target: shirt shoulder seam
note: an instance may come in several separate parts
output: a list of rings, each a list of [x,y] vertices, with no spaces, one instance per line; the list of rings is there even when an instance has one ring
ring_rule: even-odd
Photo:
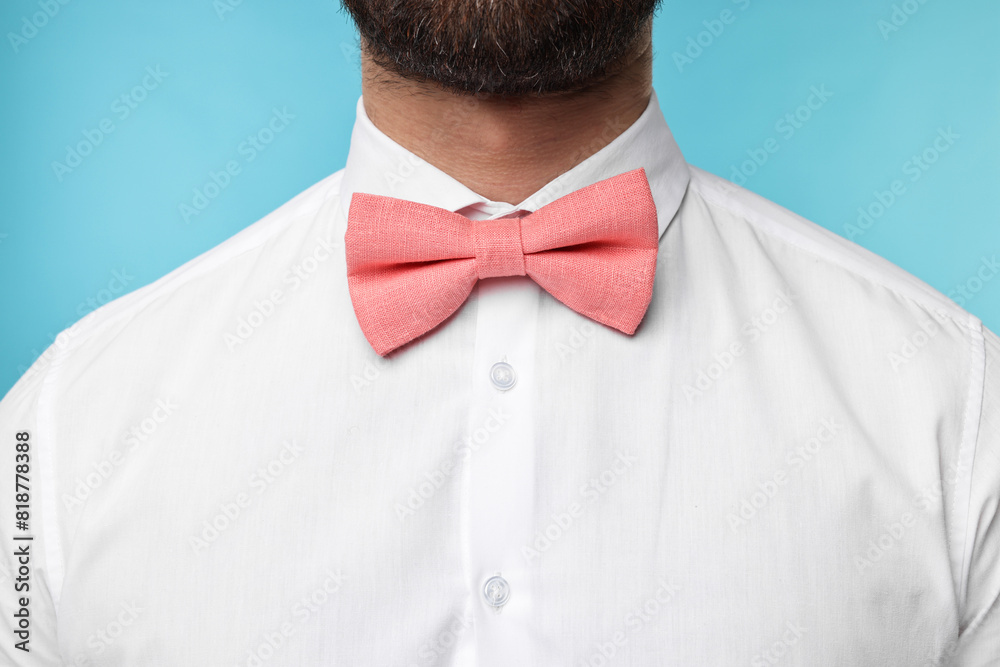
[[[65,555],[60,528],[56,487],[57,473],[56,439],[60,436],[56,425],[54,404],[59,370],[71,353],[83,343],[123,319],[134,317],[151,303],[170,290],[222,267],[228,262],[258,248],[289,225],[296,217],[315,211],[328,201],[339,196],[339,183],[343,169],[328,177],[330,181],[327,191],[321,199],[294,208],[286,220],[215,257],[207,258],[201,266],[194,265],[214,249],[208,250],[147,285],[90,313],[62,331],[52,344],[56,350],[44,367],[35,371],[41,373],[37,410],[36,438],[44,486],[40,492],[44,515],[41,527],[50,592],[54,606],[58,609],[65,573]],[[93,321],[103,310],[118,306],[117,312],[106,311],[101,321]],[[82,326],[83,330],[74,334],[74,329]]]
[[[691,185],[708,204],[718,207],[744,220],[760,232],[861,277],[925,309],[932,309],[947,317],[967,332],[966,342],[969,362],[969,379],[962,419],[962,435],[953,466],[954,474],[954,489],[949,546],[957,560],[952,562],[959,567],[958,609],[964,610],[968,594],[967,583],[971,565],[972,552],[970,536],[974,537],[974,531],[970,531],[972,468],[976,449],[984,399],[986,358],[984,325],[979,318],[945,299],[941,294],[926,291],[933,288],[914,283],[893,284],[883,279],[876,270],[865,265],[861,259],[854,263],[846,262],[842,258],[809,247],[793,229],[783,233],[777,222],[773,228],[763,223],[760,215],[719,191],[694,168]],[[964,509],[963,521],[957,521]]]
[[[40,493],[43,510],[42,528],[46,566],[50,593],[54,608],[58,609],[64,577],[64,554],[59,526],[59,514],[56,489],[58,477],[56,466],[55,441],[57,434],[55,412],[52,406],[52,395],[56,382],[57,373],[69,351],[69,346],[59,348],[44,370],[41,379],[37,404],[36,439],[39,456],[41,483]]]
[[[979,318],[946,299],[943,295],[927,291],[931,287],[914,284],[893,285],[875,271],[860,260],[852,264],[842,259],[808,246],[793,229],[783,233],[776,221],[773,229],[764,221],[771,221],[771,216],[764,217],[721,193],[710,184],[706,184],[700,175],[691,179],[691,186],[708,203],[744,220],[761,233],[792,246],[821,260],[837,266],[926,309],[932,309],[971,332],[975,332],[982,324]],[[852,243],[818,225],[816,226],[846,243]],[[858,250],[868,253],[879,260],[885,259],[857,245]],[[692,167],[692,175],[702,171]]]
[[[953,514],[956,519],[962,517],[962,521],[952,520],[956,531],[961,531],[954,543],[961,546],[960,562],[961,566],[960,577],[959,608],[964,612],[967,600],[967,586],[973,551],[970,544],[970,535],[974,538],[975,532],[969,530],[969,523],[972,515],[971,498],[973,465],[978,444],[979,428],[985,396],[985,380],[986,360],[985,338],[981,324],[979,329],[970,328],[969,353],[969,386],[963,418],[963,431],[961,443],[955,460],[955,490],[953,504]],[[959,512],[964,505],[964,516]]]
[[[61,353],[67,353],[121,320],[133,318],[162,296],[194,279],[207,275],[224,267],[227,263],[259,248],[288,227],[297,217],[317,211],[330,200],[339,197],[339,183],[343,173],[343,168],[324,179],[329,181],[325,194],[309,203],[291,209],[286,218],[272,227],[251,236],[220,253],[217,246],[210,248],[148,284],[99,308],[64,330],[69,340],[62,348]],[[251,228],[247,227],[226,240],[230,240]],[[292,203],[294,198],[274,211],[270,215]],[[74,334],[72,330],[82,325],[85,329]]]

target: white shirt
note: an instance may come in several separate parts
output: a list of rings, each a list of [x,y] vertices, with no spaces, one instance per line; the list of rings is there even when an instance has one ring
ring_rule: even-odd
[[[977,319],[916,278],[864,249],[764,199],[685,163],[654,96],[644,114],[607,146],[516,206],[486,200],[381,134],[359,107],[346,166],[221,244],[158,280],[97,310],[65,332],[0,403],[4,451],[0,479],[4,634],[0,654],[9,664],[166,666],[357,665],[549,666],[654,665],[1000,665],[1000,340]],[[343,239],[350,196],[358,190],[412,199],[482,219],[533,210],[578,188],[638,167],[646,170],[659,215],[660,249],[652,304],[634,337],[590,321],[558,302],[525,276],[484,280],[453,318],[383,360],[371,349],[355,319],[346,281]],[[16,530],[13,497],[16,432],[29,432],[29,526]],[[30,655],[15,649],[17,555],[29,543]]]

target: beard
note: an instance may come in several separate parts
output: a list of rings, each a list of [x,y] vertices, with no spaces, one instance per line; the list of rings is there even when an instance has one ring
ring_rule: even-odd
[[[341,0],[358,28],[364,51],[378,67],[406,79],[437,84],[453,93],[519,97],[581,90],[617,71],[637,46],[661,0]]]

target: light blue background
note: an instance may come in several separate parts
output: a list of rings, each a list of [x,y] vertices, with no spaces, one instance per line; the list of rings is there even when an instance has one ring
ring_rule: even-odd
[[[160,3],[6,0],[0,10],[0,81],[3,148],[0,166],[0,394],[5,393],[59,332],[102,301],[147,284],[227,238],[343,165],[360,88],[356,34],[337,1],[183,0]],[[745,186],[840,234],[897,178],[907,189],[856,242],[902,266],[946,294],[976,278],[984,259],[1000,252],[1000,230],[996,201],[1000,179],[1000,4],[992,0],[847,0],[822,3],[787,0],[716,0],[698,3],[666,0],[657,16],[655,84],[664,112],[688,161],[727,178],[771,137],[779,148],[747,181]],[[242,170],[202,213],[185,223],[178,208],[232,159]],[[106,118],[115,128],[75,169],[58,177],[52,166]],[[265,127],[275,107],[296,116],[252,162],[239,149],[247,136]],[[932,145],[940,127],[960,136],[915,183],[904,171],[904,162]],[[1000,274],[963,305],[1000,332]],[[808,100],[811,88],[824,86],[834,94],[790,137],[775,124]],[[147,67],[158,67],[167,75],[151,90],[137,92],[127,118],[119,98],[143,83]],[[706,46],[691,49],[691,62],[678,64],[674,54],[690,47],[689,38]],[[40,29],[25,28],[34,15]]]

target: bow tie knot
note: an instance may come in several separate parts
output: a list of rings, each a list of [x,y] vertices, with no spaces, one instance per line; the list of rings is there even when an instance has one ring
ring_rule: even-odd
[[[524,255],[521,234],[521,217],[474,221],[474,238],[476,266],[479,279],[497,277],[526,275]]]

